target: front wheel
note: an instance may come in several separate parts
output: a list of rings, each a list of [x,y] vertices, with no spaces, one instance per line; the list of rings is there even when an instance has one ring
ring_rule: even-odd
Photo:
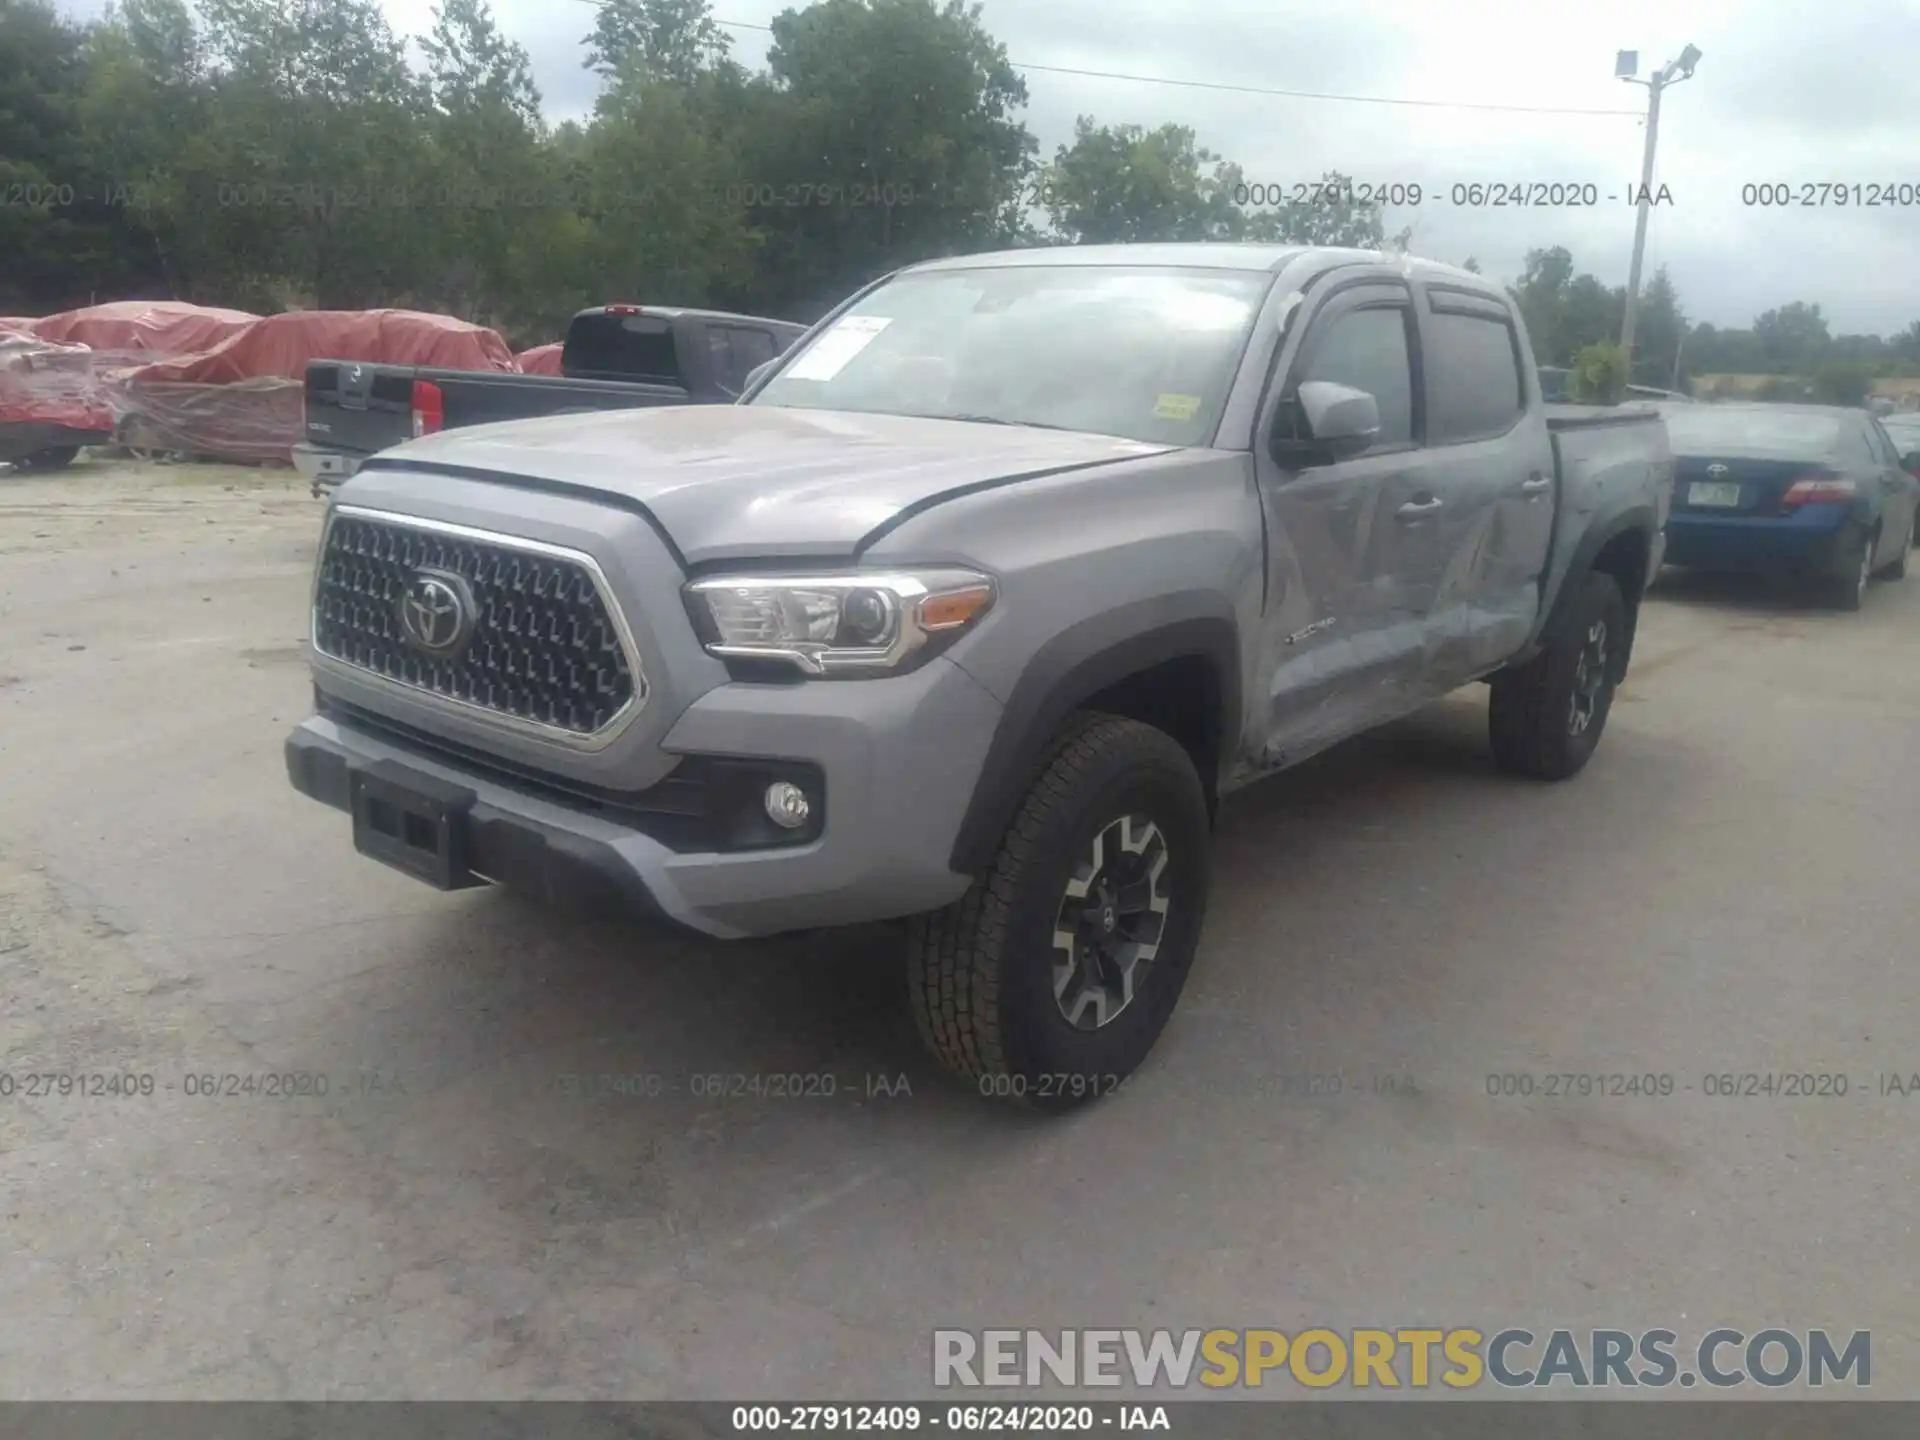
[[[16,470],[25,473],[42,473],[62,470],[71,464],[78,455],[79,446],[54,446],[32,452],[17,459],[14,463]]]
[[[1056,738],[990,866],[956,904],[911,923],[908,955],[909,1001],[924,1042],[941,1064],[988,1095],[1055,1110],[1073,1107],[1117,1089],[1148,1055],[1176,1005],[1197,948],[1208,890],[1209,817],[1201,782],[1186,751],[1166,733],[1139,722],[1100,714],[1075,718]]]
[[[1538,779],[1563,780],[1579,772],[1595,751],[1610,711],[1616,678],[1624,668],[1627,639],[1625,606],[1617,583],[1606,573],[1589,572],[1584,578],[1541,653],[1522,667],[1495,675],[1489,705],[1489,733],[1495,760],[1504,769]]]

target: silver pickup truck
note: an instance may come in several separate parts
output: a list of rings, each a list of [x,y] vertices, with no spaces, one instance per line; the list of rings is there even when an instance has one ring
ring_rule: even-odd
[[[1545,407],[1521,320],[1500,288],[1467,271],[1365,251],[1177,245],[1041,249],[940,260],[895,273],[851,298],[759,377],[739,403],[526,420],[425,438],[375,456],[330,501],[313,586],[311,660],[317,707],[285,746],[293,785],[350,815],[358,849],[445,890],[497,881],[555,901],[652,914],[722,939],[905,918],[908,1000],[933,1054],[983,1092],[1059,1108],[1112,1091],[1146,1057],[1173,1010],[1201,938],[1212,820],[1223,795],[1477,679],[1490,682],[1491,751],[1504,768],[1551,781],[1573,776],[1591,756],[1628,663],[1642,592],[1660,564],[1673,465],[1662,420],[1650,410]]]

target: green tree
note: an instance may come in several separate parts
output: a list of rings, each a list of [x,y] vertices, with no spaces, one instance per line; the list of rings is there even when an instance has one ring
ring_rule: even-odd
[[[796,314],[818,314],[863,282],[904,262],[1002,245],[1021,233],[1020,210],[1037,145],[1017,114],[1028,96],[1002,45],[981,26],[979,5],[947,0],[821,0],[803,10],[785,10],[773,20],[766,93],[753,96],[753,111],[764,121],[745,137],[732,195],[765,242],[751,294],[766,306],[782,303]]]
[[[547,309],[553,279],[567,268],[554,254],[578,196],[543,154],[538,95],[525,49],[501,35],[485,0],[445,0],[434,12],[434,26],[422,42],[432,107],[424,138],[430,141],[431,182],[421,202],[432,208],[438,258],[424,293],[437,304],[465,317],[514,329],[537,323]]]
[[[1756,374],[1766,372],[1768,363],[1752,330],[1719,329],[1703,322],[1691,335],[1687,344],[1688,368],[1696,373]]]
[[[1809,373],[1824,359],[1830,342],[1827,323],[1818,305],[1797,301],[1783,307],[1767,311],[1756,319],[1752,329],[1771,373]]]
[[[518,120],[527,132],[537,129],[540,122],[540,96],[532,78],[530,60],[524,48],[501,34],[486,0],[445,0],[434,9],[434,25],[420,43],[425,56],[433,100],[443,114],[491,112]]]
[[[635,69],[648,81],[691,87],[700,77],[730,64],[731,39],[714,20],[707,0],[597,0],[598,13],[586,43],[588,52],[583,65],[609,79]]]
[[[1246,213],[1241,233],[1232,238],[1290,244],[1376,249],[1390,248],[1404,251],[1411,242],[1411,226],[1388,239],[1384,231],[1384,212],[1380,206],[1354,201],[1352,178],[1332,169],[1321,176],[1318,194],[1271,209]]]
[[[1532,249],[1525,256],[1522,277],[1510,288],[1532,341],[1536,363],[1555,366],[1569,365],[1575,346],[1565,342],[1563,314],[1573,274],[1573,257],[1564,246]]]
[[[419,282],[432,273],[437,241],[432,218],[417,211],[432,171],[429,86],[415,76],[375,0],[200,0],[208,78],[200,123],[190,135],[176,137],[167,202],[179,257],[197,297],[258,307],[307,304],[335,307],[417,302]]]
[[[1574,357],[1572,388],[1575,399],[1581,403],[1609,405],[1618,403],[1628,382],[1628,362],[1626,354],[1617,343],[1601,340],[1581,348]]]
[[[1383,248],[1386,244],[1380,207],[1353,202],[1350,178],[1334,171],[1322,177],[1319,194],[1275,207],[1247,207],[1248,192],[1240,166],[1201,146],[1190,128],[1170,123],[1153,130],[1129,124],[1103,126],[1082,115],[1072,146],[1061,146],[1043,175],[1042,188],[1054,234],[1071,243],[1230,241]],[[1409,232],[1402,232],[1394,242],[1404,248]]]
[[[193,86],[205,78],[203,44],[193,12],[183,0],[124,0],[116,11],[109,11],[109,19],[117,19],[124,29],[130,49],[144,71],[159,85],[178,88]]]
[[[11,310],[48,310],[86,301],[98,291],[110,296],[127,288],[152,285],[159,275],[151,244],[112,201],[115,175],[111,161],[87,131],[84,98],[97,70],[90,33],[68,23],[41,0],[0,0],[0,192],[8,202],[0,205],[0,304]]]
[[[376,0],[197,0],[207,42],[222,68],[231,76],[254,83],[285,100],[324,100],[342,104],[364,99],[393,101],[408,98],[416,83],[406,63],[404,43],[395,36]]]
[[[1674,381],[1676,359],[1685,359],[1681,341],[1687,333],[1687,320],[1667,268],[1663,265],[1656,269],[1640,298],[1636,310],[1635,348],[1632,363],[1635,383],[1664,388]]]
[[[713,292],[744,283],[757,242],[738,210],[723,198],[736,172],[735,158],[704,131],[701,118],[687,96],[670,85],[651,83],[642,71],[627,70],[599,100],[592,125],[577,144],[583,201],[581,215],[593,237],[574,280],[605,296],[649,303],[698,303]]]
[[[1583,273],[1574,278],[1566,288],[1560,314],[1557,341],[1562,353],[1570,354],[1601,342],[1612,342],[1618,340],[1624,316],[1624,287],[1609,288],[1591,274]]]
[[[1821,403],[1845,406],[1864,406],[1875,376],[1874,366],[1866,362],[1834,360],[1822,365],[1812,376],[1812,391]]]
[[[1239,176],[1217,154],[1198,145],[1192,129],[1171,122],[1151,131],[1135,124],[1101,125],[1084,115],[1077,118],[1073,144],[1059,146],[1055,158],[1042,173],[1040,190],[1053,231],[1068,243],[1105,243],[1201,241],[1236,238],[1242,217],[1233,200]]]

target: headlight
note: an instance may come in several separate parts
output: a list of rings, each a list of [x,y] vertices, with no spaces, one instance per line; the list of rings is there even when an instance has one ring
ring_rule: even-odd
[[[780,660],[814,675],[890,672],[929,645],[951,639],[991,607],[996,590],[989,576],[966,570],[940,569],[923,571],[801,575],[733,575],[697,581],[687,589],[712,625],[707,651],[723,658]]]

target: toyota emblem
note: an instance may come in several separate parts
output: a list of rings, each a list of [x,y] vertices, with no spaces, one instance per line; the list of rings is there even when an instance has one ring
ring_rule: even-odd
[[[1729,473],[1729,467],[1725,464],[1716,462],[1706,466],[1706,474],[1711,477],[1720,477]]]
[[[457,652],[470,637],[478,614],[470,590],[462,576],[447,571],[425,570],[417,571],[402,592],[398,606],[398,621],[403,636],[414,647],[436,657],[447,657]]]

